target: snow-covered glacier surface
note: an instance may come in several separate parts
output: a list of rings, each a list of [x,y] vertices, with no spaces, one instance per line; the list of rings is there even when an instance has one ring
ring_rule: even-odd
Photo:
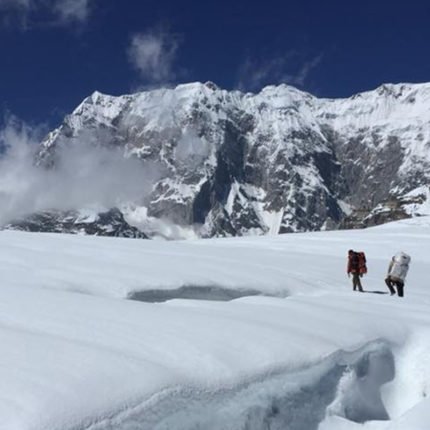
[[[249,429],[328,430],[351,429],[428,430],[430,419],[430,290],[428,286],[428,269],[430,262],[430,217],[420,217],[365,230],[294,234],[272,237],[196,240],[181,242],[147,241],[5,231],[0,232],[0,381],[0,429],[4,430]],[[384,277],[390,256],[401,249],[413,256],[404,299],[385,294]],[[369,273],[363,280],[366,293],[354,293],[345,272],[347,250],[351,248],[367,252]]]

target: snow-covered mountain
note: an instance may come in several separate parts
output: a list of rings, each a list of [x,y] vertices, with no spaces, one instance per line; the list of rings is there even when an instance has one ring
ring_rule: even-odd
[[[96,92],[82,102],[60,127],[50,133],[42,143],[38,155],[38,163],[47,166],[55,165],[57,150],[63,146],[87,143],[123,149],[125,157],[134,156],[156,162],[164,174],[155,184],[149,197],[139,202],[131,202],[135,210],[125,210],[126,220],[137,226],[148,225],[148,220],[164,219],[182,228],[193,227],[199,237],[273,233],[334,228],[343,224],[350,227],[366,225],[363,220],[383,205],[386,215],[383,220],[411,216],[401,203],[393,212],[386,203],[399,200],[409,193],[418,193],[426,201],[430,179],[430,84],[409,84],[383,85],[375,90],[359,94],[347,99],[320,99],[287,85],[265,87],[259,94],[222,90],[212,83],[191,83],[171,89],[162,89],[115,97]]]

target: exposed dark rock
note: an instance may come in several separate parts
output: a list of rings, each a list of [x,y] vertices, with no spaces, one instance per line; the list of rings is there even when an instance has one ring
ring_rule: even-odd
[[[147,239],[148,237],[142,232],[126,222],[123,215],[116,207],[105,212],[85,216],[77,211],[60,211],[56,210],[40,212],[9,223],[5,228],[8,229],[35,232],[46,232],[61,233],[80,234],[134,238]]]
[[[406,196],[400,197],[392,196],[385,201],[379,204],[375,208],[369,209],[360,209],[355,211],[351,214],[343,219],[340,225],[340,229],[351,229],[364,228],[378,225],[393,221],[411,218],[411,213],[406,210],[406,207],[412,205],[420,205],[424,203],[427,198],[423,195],[417,195],[415,196]]]

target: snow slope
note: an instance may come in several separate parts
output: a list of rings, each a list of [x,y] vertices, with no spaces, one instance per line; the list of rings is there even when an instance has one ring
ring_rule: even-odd
[[[428,430],[430,379],[430,293],[427,280],[430,243],[430,218],[422,217],[361,231],[320,232],[257,238],[193,240],[182,242],[166,242],[0,231],[0,343],[2,350],[0,357],[0,430],[92,429],[263,429],[316,430],[353,429]],[[413,256],[404,299],[385,295],[384,276],[391,255],[401,249]],[[370,271],[364,282],[367,294],[353,293],[345,273],[346,253],[349,248],[366,251]],[[148,290],[153,296],[167,290],[167,299],[203,292],[207,299],[234,293],[247,295],[230,301],[175,299],[160,303],[146,303],[125,298]]]

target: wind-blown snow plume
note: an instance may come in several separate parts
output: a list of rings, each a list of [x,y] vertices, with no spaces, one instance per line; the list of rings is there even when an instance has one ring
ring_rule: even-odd
[[[290,51],[271,58],[247,58],[245,62],[240,66],[239,71],[238,88],[241,90],[247,90],[254,91],[259,90],[265,86],[275,83],[284,83],[301,87],[305,86],[311,73],[319,64],[323,58],[322,53],[311,58],[308,58],[294,51]]]
[[[37,142],[34,129],[14,119],[9,121],[0,134],[0,143],[4,148],[4,154],[0,159],[0,225],[13,219],[34,212],[51,209],[73,209],[92,206],[106,208],[114,207],[124,202],[143,202],[153,182],[160,174],[160,169],[153,164],[144,164],[136,158],[125,158],[121,150],[96,147],[83,139],[75,145],[58,149],[55,166],[49,170],[34,164]]]
[[[179,140],[175,150],[175,158],[181,163],[193,168],[198,168],[209,155],[211,150],[209,142],[203,137],[198,136],[195,130],[188,128],[183,131],[183,135]]]

